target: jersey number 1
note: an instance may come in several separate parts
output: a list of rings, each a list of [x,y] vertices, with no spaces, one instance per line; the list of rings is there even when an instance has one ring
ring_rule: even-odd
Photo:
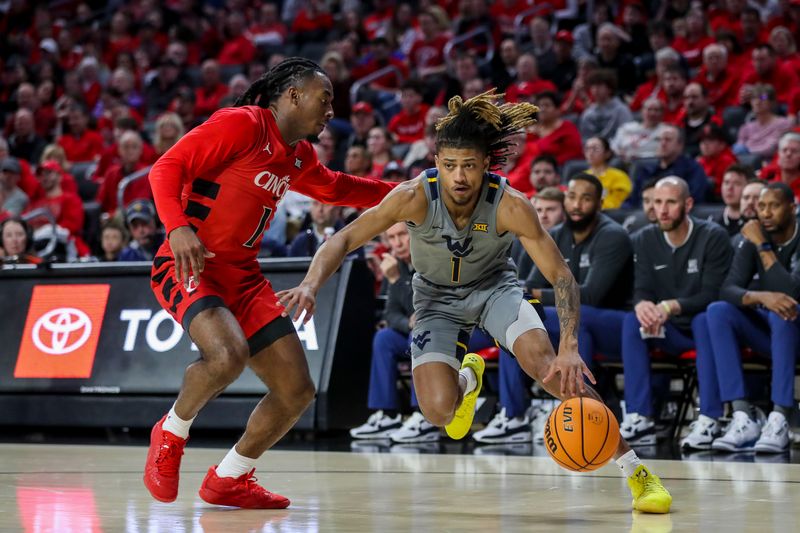
[[[451,265],[452,269],[451,280],[452,282],[457,283],[460,281],[461,259],[460,257],[452,256],[451,259]]]
[[[251,248],[260,240],[265,228],[267,223],[269,220],[272,213],[271,207],[263,206],[263,212],[259,221],[256,229],[249,239],[242,245],[246,247]]]

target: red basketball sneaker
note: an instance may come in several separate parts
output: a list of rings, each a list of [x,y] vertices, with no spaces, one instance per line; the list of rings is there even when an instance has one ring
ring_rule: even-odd
[[[151,440],[145,467],[144,478],[144,484],[154,498],[159,501],[169,503],[176,499],[178,491],[180,462],[188,439],[183,439],[163,429],[163,424],[166,418],[166,414],[160,421],[156,423],[151,432]]]
[[[216,473],[216,466],[210,468],[199,490],[200,497],[207,503],[253,509],[282,509],[290,506],[290,501],[282,496],[268,491],[256,483],[257,479],[254,476],[255,469],[237,478],[225,477],[219,477]]]

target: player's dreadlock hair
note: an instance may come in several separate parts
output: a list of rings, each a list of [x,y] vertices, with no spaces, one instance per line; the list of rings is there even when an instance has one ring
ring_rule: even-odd
[[[496,101],[505,95],[495,93],[495,88],[464,101],[460,96],[454,96],[448,101],[449,114],[436,122],[436,152],[445,147],[456,148],[477,148],[490,157],[490,169],[496,169],[506,161],[510,144],[507,138],[519,130],[535,123],[538,109],[535,105],[523,102],[514,104],[506,103],[498,106]]]
[[[317,72],[325,75],[324,71],[316,62],[300,57],[291,57],[280,62],[254,82],[235,102],[236,107],[247,105],[258,105],[265,108],[279,98],[291,85],[295,85]]]

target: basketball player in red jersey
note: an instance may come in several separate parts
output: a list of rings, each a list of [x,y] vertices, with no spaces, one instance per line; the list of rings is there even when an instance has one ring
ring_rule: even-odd
[[[254,462],[292,427],[316,394],[303,350],[291,320],[281,316],[283,309],[256,261],[262,235],[283,195],[290,189],[326,203],[366,208],[377,204],[391,188],[388,184],[331,171],[321,164],[307,138],[317,136],[332,117],[332,84],[317,63],[301,58],[289,58],[276,66],[254,83],[236,102],[236,107],[221,109],[185,136],[154,165],[149,175],[157,209],[169,236],[154,258],[151,286],[160,304],[182,325],[200,350],[201,358],[187,367],[179,396],[170,411],[153,427],[143,482],[155,499],[169,503],[177,498],[180,462],[192,421],[203,406],[233,382],[248,365],[270,390],[252,412],[243,436],[217,466],[210,468],[201,486],[200,497],[208,503],[249,508],[285,508],[290,501],[254,483]]]

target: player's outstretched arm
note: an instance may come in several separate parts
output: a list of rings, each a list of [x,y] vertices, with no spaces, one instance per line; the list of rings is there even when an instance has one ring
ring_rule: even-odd
[[[294,307],[292,320],[296,321],[305,310],[305,320],[309,319],[314,312],[316,292],[339,267],[347,254],[358,248],[396,223],[403,221],[409,221],[419,224],[423,222],[427,211],[427,200],[420,180],[416,179],[401,184],[388,194],[380,204],[364,212],[360,217],[332,236],[318,249],[312,261],[307,274],[298,287],[278,292],[277,297],[286,308],[282,316],[289,316]]]
[[[550,235],[542,227],[533,206],[527,198],[516,190],[507,189],[502,199],[498,211],[498,233],[509,231],[517,235],[526,251],[546,278],[554,288],[556,306],[560,327],[560,343],[558,356],[543,381],[548,382],[557,374],[561,374],[561,393],[572,396],[585,392],[584,374],[594,383],[594,377],[580,358],[577,341],[580,306],[580,288]]]

